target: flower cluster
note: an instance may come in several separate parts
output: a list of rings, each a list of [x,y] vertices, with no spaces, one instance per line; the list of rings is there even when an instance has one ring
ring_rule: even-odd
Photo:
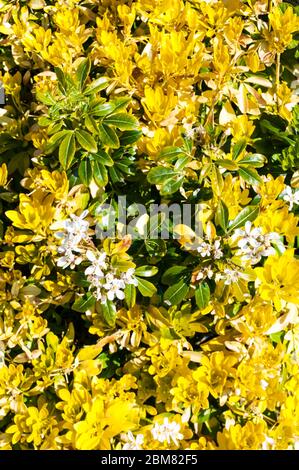
[[[298,78],[299,8],[294,1],[270,0],[65,0],[5,1],[0,1],[1,64],[0,79],[5,99],[0,108],[0,450],[275,450],[298,449],[299,423],[299,160],[298,155],[299,105]],[[167,209],[150,216],[152,206]],[[120,201],[125,195],[128,204],[125,212]]]
[[[85,255],[92,264],[86,268],[85,273],[90,284],[90,288],[94,293],[97,300],[101,301],[101,303],[105,303],[107,299],[112,301],[116,298],[122,301],[125,297],[124,290],[127,284],[137,286],[138,282],[134,276],[135,268],[130,268],[125,273],[121,273],[119,277],[117,277],[117,273],[108,268],[105,261],[107,254],[103,251],[95,254],[95,252],[88,250]]]
[[[279,234],[274,232],[267,234],[263,234],[260,227],[252,227],[250,220],[245,223],[244,229],[237,229],[231,237],[233,241],[237,241],[238,248],[236,255],[241,257],[242,260],[248,261],[252,264],[256,264],[260,261],[262,257],[267,257],[276,253],[274,247],[273,249],[272,243],[279,242],[280,240]]]

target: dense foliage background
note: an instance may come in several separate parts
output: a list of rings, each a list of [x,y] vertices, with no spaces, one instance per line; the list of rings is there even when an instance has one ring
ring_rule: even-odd
[[[299,285],[298,235],[299,189],[299,65],[299,6],[277,0],[57,0],[0,0],[0,76],[5,92],[5,103],[0,110],[0,449],[296,449],[299,445]],[[203,223],[201,236],[190,225],[170,223],[171,239],[150,238],[148,215],[139,216],[134,237],[127,235],[101,240],[96,235],[96,226],[109,226],[109,213],[102,204],[110,204],[112,213],[118,214],[119,195],[127,196],[127,223],[138,216],[138,203],[149,209],[151,204],[200,204],[201,212],[193,212],[191,221]],[[160,231],[168,221],[157,215],[154,222]]]

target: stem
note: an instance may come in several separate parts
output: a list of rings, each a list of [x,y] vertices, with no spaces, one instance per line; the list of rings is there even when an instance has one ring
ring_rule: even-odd
[[[280,52],[277,52],[276,67],[275,87],[276,91],[276,100],[278,106],[278,89],[279,85],[280,71]]]
[[[276,89],[278,88],[280,80],[280,64],[281,66],[280,57],[280,53],[277,53],[276,70]]]

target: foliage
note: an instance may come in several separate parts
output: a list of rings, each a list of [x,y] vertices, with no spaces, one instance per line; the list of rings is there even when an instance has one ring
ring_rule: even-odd
[[[5,1],[0,1],[0,77],[7,99],[0,112],[0,449],[27,450],[116,449],[297,449],[299,428],[299,263],[298,254],[299,182],[298,177],[299,121],[298,76],[299,7],[277,0],[59,0]],[[200,212],[194,211],[191,221],[202,224],[201,237],[193,227],[157,216],[152,219],[159,233],[169,224],[171,239],[149,237],[148,217],[140,215],[130,234],[100,240],[97,226],[108,227],[110,218],[119,212],[119,198],[127,195],[129,224],[138,213],[138,202],[149,209],[151,204],[200,205]],[[109,203],[112,214],[103,207]]]

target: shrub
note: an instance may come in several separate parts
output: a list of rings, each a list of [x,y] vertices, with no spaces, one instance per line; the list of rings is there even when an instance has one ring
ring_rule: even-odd
[[[298,216],[299,199],[298,158],[299,138],[298,73],[299,7],[279,1],[201,0],[58,0],[0,1],[0,50],[2,61],[0,75],[6,100],[0,111],[0,287],[0,449],[38,449],[292,449],[298,447],[299,410],[299,301]]]

